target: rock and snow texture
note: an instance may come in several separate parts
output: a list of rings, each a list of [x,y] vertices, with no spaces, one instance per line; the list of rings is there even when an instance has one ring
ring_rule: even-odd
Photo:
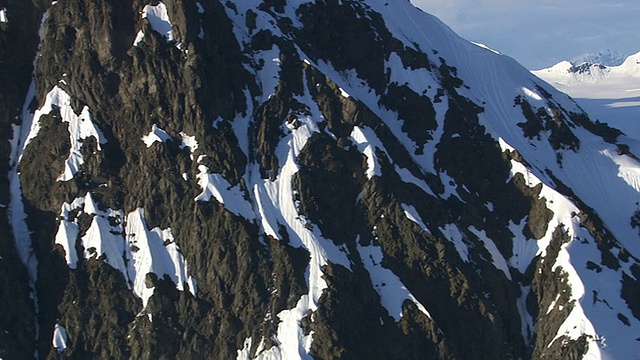
[[[170,229],[154,228],[148,231],[142,209],[137,209],[127,215],[126,224],[126,237],[132,256],[132,265],[128,270],[133,283],[133,290],[143,301],[145,307],[149,298],[153,294],[154,289],[147,279],[147,274],[154,273],[160,280],[166,275],[174,282],[180,291],[188,291],[195,295],[197,290],[195,280],[189,274],[188,267],[179,248],[175,242]]]
[[[93,137],[97,143],[97,150],[101,149],[100,144],[104,144],[106,140],[98,127],[92,122],[92,118],[88,107],[84,106],[78,115],[71,106],[71,97],[63,90],[57,86],[53,86],[55,87],[47,94],[44,105],[35,112],[31,131],[26,142],[28,144],[31,139],[38,135],[40,124],[40,117],[44,115],[50,115],[55,111],[59,112],[60,120],[68,124],[68,129],[70,136],[71,149],[65,164],[64,172],[58,178],[59,181],[70,181],[80,169],[84,161],[82,153],[83,140]]]
[[[87,182],[55,182],[52,200],[41,194],[28,200],[40,201],[40,211],[58,219],[54,240],[63,251],[71,274],[83,274],[85,262],[99,260],[113,267],[142,302],[154,328],[140,326],[147,316],[132,318],[131,334],[121,342],[142,354],[147,343],[175,346],[157,357],[192,353],[195,343],[222,358],[290,359],[358,355],[375,348],[371,357],[399,357],[392,349],[425,342],[425,350],[408,355],[442,357],[490,357],[525,358],[549,351],[558,357],[629,358],[640,352],[633,335],[640,333],[633,295],[637,283],[640,186],[639,144],[590,123],[577,105],[507,57],[459,38],[438,20],[415,9],[409,2],[366,1],[317,2],[294,0],[282,8],[255,0],[223,4],[204,2],[174,17],[176,29],[189,28],[184,38],[190,55],[175,67],[174,48],[149,55],[134,49],[121,71],[146,86],[160,76],[174,76],[153,95],[121,91],[135,98],[116,116],[101,114],[114,128],[103,129],[121,153],[86,171]],[[30,124],[25,115],[22,134],[15,142],[16,153],[39,134],[39,118],[58,107],[78,148],[93,136],[99,150],[105,136],[91,122],[88,108],[75,116],[68,95],[56,86]],[[165,4],[153,2],[142,11],[153,29],[172,41],[172,28]],[[20,198],[20,184],[30,184],[26,165],[23,173],[11,172],[13,199]],[[169,278],[182,293],[156,291],[162,278]],[[27,212],[12,204],[12,215],[23,223]],[[71,178],[82,165],[81,157],[68,165]],[[92,112],[121,110],[92,103]],[[133,131],[119,121],[133,121],[140,127]],[[83,76],[68,76],[69,90],[72,84]],[[59,320],[73,333],[67,318]]]
[[[138,209],[128,214],[125,220],[123,212],[110,209],[104,211],[100,210],[89,192],[85,197],[77,199],[70,204],[64,203],[60,215],[60,221],[55,241],[64,248],[67,265],[72,269],[76,269],[79,258],[88,259],[92,257],[103,259],[106,263],[118,270],[132,284],[133,290],[143,301],[144,307],[155,289],[147,281],[147,273],[153,273],[160,279],[167,275],[180,291],[189,291],[194,294],[197,290],[195,280],[189,275],[188,268],[180,249],[175,242],[170,229],[147,229],[142,209]],[[77,220],[83,213],[92,217],[91,224],[81,237],[80,228]],[[84,253],[78,254],[76,249],[78,240]],[[69,218],[73,212],[74,219]]]
[[[396,322],[400,321],[402,316],[403,303],[408,300],[414,303],[422,313],[431,318],[430,314],[424,307],[405,286],[397,276],[391,271],[382,266],[383,253],[380,248],[373,245],[364,247],[359,245],[358,250],[366,269],[369,273],[372,283],[375,289],[379,294],[381,299],[381,303]]]

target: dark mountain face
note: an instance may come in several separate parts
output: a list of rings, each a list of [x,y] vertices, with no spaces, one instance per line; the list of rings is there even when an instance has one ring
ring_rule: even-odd
[[[461,40],[437,20],[404,2],[363,1],[186,1],[62,0],[50,2],[4,0],[8,22],[0,24],[0,115],[2,162],[0,205],[0,295],[0,358],[210,358],[479,359],[627,357],[640,352],[639,231],[640,171],[637,142],[604,125],[592,122],[573,102],[507,58]]]

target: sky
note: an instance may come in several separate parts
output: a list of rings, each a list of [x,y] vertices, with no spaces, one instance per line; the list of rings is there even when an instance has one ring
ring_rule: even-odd
[[[563,60],[570,60],[583,54],[611,50],[626,56],[640,52],[640,0],[478,0],[410,0],[414,5],[439,18],[461,36],[469,40],[481,43],[512,57],[529,69],[538,69],[551,66]]]

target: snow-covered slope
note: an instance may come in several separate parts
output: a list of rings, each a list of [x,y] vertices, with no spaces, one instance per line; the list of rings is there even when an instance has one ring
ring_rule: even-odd
[[[38,348],[41,353],[83,356],[269,359],[346,358],[630,358],[640,352],[640,294],[640,207],[640,143],[602,124],[593,123],[575,102],[506,56],[460,38],[438,19],[413,7],[409,1],[291,1],[167,2],[87,8],[69,0],[48,9],[32,91],[13,137],[11,217],[17,248],[38,290],[40,313]],[[591,76],[610,77],[605,69],[597,68]],[[56,297],[46,297],[41,289],[55,291]],[[71,168],[71,153],[79,159]]]

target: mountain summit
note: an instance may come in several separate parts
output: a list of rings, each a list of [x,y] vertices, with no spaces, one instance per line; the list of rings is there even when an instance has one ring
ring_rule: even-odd
[[[640,240],[640,143],[607,126],[593,121],[571,100],[507,57],[460,39],[444,24],[405,1],[296,0],[236,1],[3,0],[7,20],[0,29],[0,60],[0,122],[3,150],[0,224],[11,231],[0,234],[0,358],[43,358],[432,359],[629,358],[640,352]]]
[[[576,57],[571,60],[571,63],[575,65],[579,65],[583,63],[593,63],[603,65],[608,67],[611,66],[618,66],[622,64],[625,60],[624,56],[616,51],[607,50],[605,51],[601,51],[594,53],[586,53],[582,55]]]

